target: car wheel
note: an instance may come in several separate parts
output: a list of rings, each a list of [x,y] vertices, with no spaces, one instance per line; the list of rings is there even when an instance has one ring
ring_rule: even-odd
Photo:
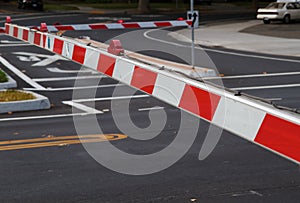
[[[265,19],[263,20],[264,24],[270,24],[270,20]]]
[[[283,22],[286,24],[289,24],[290,22],[290,17],[291,16],[288,15],[284,16]]]

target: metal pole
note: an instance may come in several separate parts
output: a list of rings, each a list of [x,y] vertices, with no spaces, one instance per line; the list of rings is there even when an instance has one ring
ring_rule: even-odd
[[[194,25],[192,25],[192,38],[191,53],[191,64],[193,68],[195,65],[195,40],[194,29]],[[192,15],[194,11],[194,0],[191,0],[190,3],[190,8]]]

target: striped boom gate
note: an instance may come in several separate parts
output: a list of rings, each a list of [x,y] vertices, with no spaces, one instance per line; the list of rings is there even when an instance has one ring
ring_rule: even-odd
[[[170,27],[179,27],[190,26],[192,25],[192,21],[188,20],[174,20],[170,21],[163,21],[141,22],[132,22],[112,23],[108,23],[86,24],[82,24],[60,25],[47,25],[47,29],[49,32],[66,31],[70,30],[74,31],[93,30],[99,30],[120,29],[136,29],[149,28]],[[5,28],[0,28],[0,33],[4,33],[5,32]],[[40,26],[27,26],[30,28],[40,28]]]
[[[138,62],[122,57],[113,55],[101,50],[87,46],[75,40],[54,35],[55,34],[45,33],[12,24],[5,24],[7,34],[24,41],[63,56],[87,67],[96,70],[159,99],[209,122],[262,147],[271,151],[298,164],[300,163],[300,115],[286,111],[277,109],[271,105],[242,96],[235,96],[232,92],[228,92],[210,85],[187,78]]]

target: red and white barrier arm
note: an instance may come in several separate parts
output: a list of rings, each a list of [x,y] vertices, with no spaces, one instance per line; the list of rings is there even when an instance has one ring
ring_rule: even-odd
[[[166,21],[146,22],[136,22],[116,23],[109,23],[103,24],[105,23],[95,24],[83,24],[65,25],[61,25],[47,26],[49,32],[53,32],[63,30],[89,30],[110,29],[118,29],[139,28],[150,28],[167,27],[171,27],[190,26],[192,23],[192,21],[185,21],[187,20],[181,21],[177,20],[175,21]]]
[[[6,23],[6,30],[7,34],[63,56],[85,66],[96,70],[146,93],[151,95],[167,103],[183,110],[191,114],[207,121],[264,148],[269,150],[277,154],[298,164],[300,163],[300,115],[277,109],[270,105],[242,96],[236,96],[232,93],[209,85],[162,70],[123,57],[117,56],[83,44],[75,40],[57,36],[52,34],[29,30],[29,28]]]

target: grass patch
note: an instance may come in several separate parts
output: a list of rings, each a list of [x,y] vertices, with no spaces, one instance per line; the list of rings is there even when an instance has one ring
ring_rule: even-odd
[[[8,78],[6,74],[1,70],[0,71],[0,83],[8,82]]]
[[[36,97],[30,93],[28,93],[16,90],[7,90],[5,91],[0,91],[0,102],[7,102],[14,101],[31,100],[36,98]]]
[[[138,4],[136,3],[77,3],[76,5],[82,6],[86,6],[100,9],[113,9],[111,10],[116,9],[133,9],[138,7]]]
[[[64,5],[56,4],[44,4],[44,10],[59,10],[63,11],[68,10],[79,10],[77,7],[73,6]]]

